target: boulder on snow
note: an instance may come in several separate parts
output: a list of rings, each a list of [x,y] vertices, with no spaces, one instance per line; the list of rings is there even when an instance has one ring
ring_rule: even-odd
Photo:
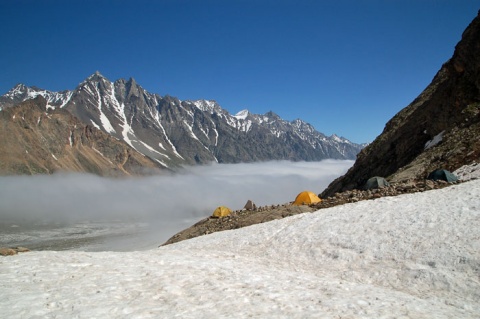
[[[16,255],[17,253],[18,252],[14,249],[5,247],[1,247],[0,250],[0,255],[3,256],[7,256]]]
[[[31,250],[25,247],[14,247],[13,249],[15,250],[19,253],[25,252],[29,252]]]
[[[27,248],[23,247],[15,247],[11,248],[5,247],[0,247],[0,256],[10,256],[15,255],[20,252],[20,253],[24,252],[28,252],[31,251]]]

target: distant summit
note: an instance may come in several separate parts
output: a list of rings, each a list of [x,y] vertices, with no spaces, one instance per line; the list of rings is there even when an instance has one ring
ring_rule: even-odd
[[[248,117],[249,113],[249,111],[247,110],[243,110],[239,112],[234,116],[234,117],[240,120],[244,120]]]

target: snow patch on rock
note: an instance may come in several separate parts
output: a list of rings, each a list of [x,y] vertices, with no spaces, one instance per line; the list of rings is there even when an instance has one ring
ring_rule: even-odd
[[[426,150],[435,146],[439,144],[443,139],[443,134],[446,132],[444,131],[441,132],[435,136],[434,136],[432,140],[427,141],[424,148]]]

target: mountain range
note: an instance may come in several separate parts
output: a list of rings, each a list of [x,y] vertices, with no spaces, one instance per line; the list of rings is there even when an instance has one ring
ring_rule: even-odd
[[[134,150],[144,155],[161,167],[171,169],[183,165],[205,164],[210,162],[231,163],[275,160],[316,161],[329,158],[334,159],[353,159],[365,145],[356,144],[336,135],[328,137],[317,131],[313,126],[302,120],[286,121],[271,111],[263,115],[253,114],[246,109],[233,116],[213,100],[189,100],[183,101],[171,96],[163,96],[145,91],[132,77],[128,80],[122,79],[113,82],[96,72],[80,83],[73,91],[55,92],[18,84],[0,98],[0,109],[7,110],[25,101],[41,96],[45,101],[46,110],[64,110],[89,127],[95,128],[125,143]],[[67,141],[69,137],[63,137],[61,141]]]

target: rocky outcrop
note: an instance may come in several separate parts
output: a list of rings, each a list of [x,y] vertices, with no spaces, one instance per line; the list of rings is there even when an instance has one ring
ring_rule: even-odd
[[[94,127],[84,123],[64,109],[59,108],[55,109],[47,108],[47,102],[41,95],[32,100],[28,100],[16,106],[7,108],[0,112],[0,132],[2,136],[0,140],[0,174],[4,175],[21,174],[40,174],[64,171],[93,173],[103,176],[114,176],[137,175],[161,172],[161,165],[152,161],[122,142]]]
[[[23,247],[10,247],[12,248],[6,247],[0,247],[0,256],[11,256],[15,255],[19,253],[27,252],[31,251],[27,248]]]
[[[461,40],[457,45],[452,58],[443,65],[430,84],[412,103],[402,110],[387,123],[381,135],[359,153],[353,167],[343,176],[332,182],[321,195],[326,198],[338,192],[358,188],[371,176],[383,176],[395,181],[402,181],[425,177],[430,170],[442,167],[452,171],[463,165],[480,158],[480,143],[478,138],[480,130],[480,18],[478,15],[464,32]]]

